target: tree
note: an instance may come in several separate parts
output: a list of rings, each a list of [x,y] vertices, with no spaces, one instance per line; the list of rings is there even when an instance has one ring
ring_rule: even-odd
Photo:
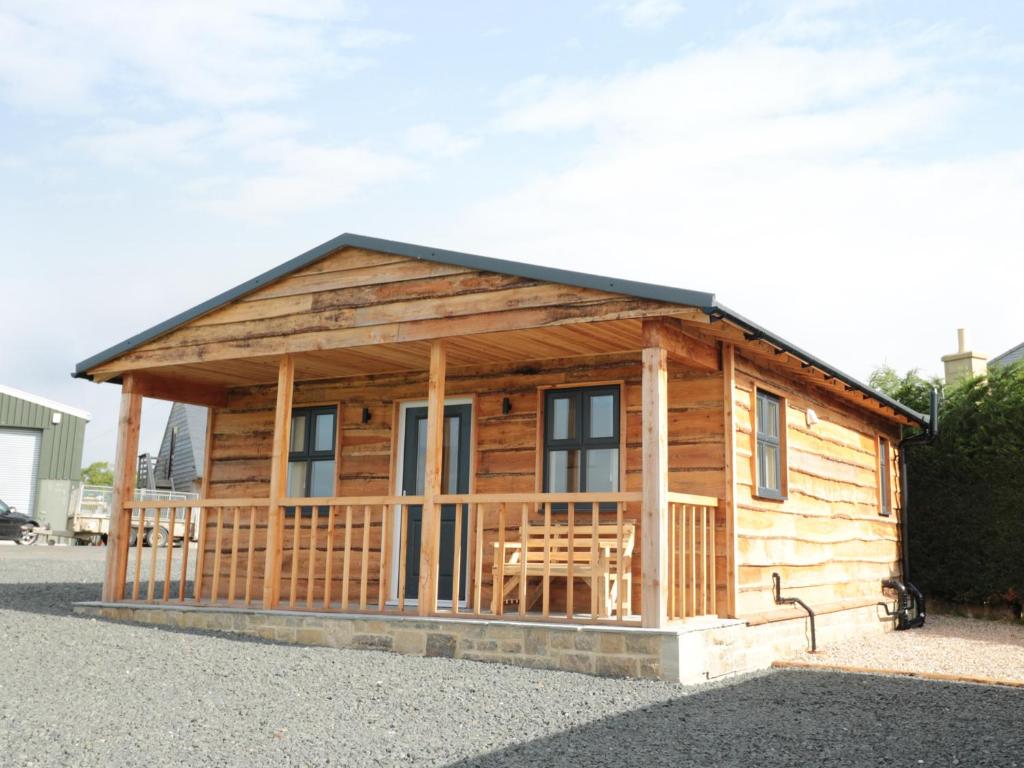
[[[905,375],[901,376],[890,366],[884,365],[875,369],[869,377],[870,386],[894,399],[919,413],[928,414],[930,407],[930,395],[932,388],[937,388],[941,394],[943,390],[942,380],[937,377],[927,379],[921,376],[918,369],[911,369]]]
[[[113,472],[108,462],[102,461],[97,461],[82,469],[81,473],[83,482],[90,485],[102,485],[109,486],[113,484]]]

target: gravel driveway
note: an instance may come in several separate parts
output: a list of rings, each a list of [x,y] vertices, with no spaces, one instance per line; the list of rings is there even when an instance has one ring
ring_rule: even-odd
[[[577,765],[582,766],[751,766],[918,765],[1024,766],[1020,745],[1024,695],[1021,690],[824,672],[782,671],[735,679],[727,684],[692,689],[661,683],[615,680],[441,659],[412,658],[373,652],[285,646],[249,639],[104,622],[70,615],[71,602],[98,597],[103,553],[102,548],[0,547],[0,629],[7,673],[0,681],[0,765],[91,766],[181,765],[266,766],[462,765],[469,766]]]
[[[983,677],[1024,683],[1024,625],[930,614],[924,627],[906,632],[894,632],[868,638],[853,638],[826,646],[814,655],[803,653],[792,656],[793,661],[827,666],[840,666],[911,672]]]

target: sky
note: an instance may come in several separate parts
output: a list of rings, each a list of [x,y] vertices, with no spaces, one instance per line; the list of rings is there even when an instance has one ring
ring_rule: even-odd
[[[971,347],[994,356],[1024,340],[1021,251],[1024,235],[1024,4],[1016,2],[757,0],[736,3],[623,0],[503,3],[324,0],[181,2],[0,0],[0,382],[91,411],[84,461],[112,460],[120,388],[70,378],[75,363],[335,236],[349,232],[712,292],[722,303],[861,379],[881,364],[939,375],[941,355],[955,350],[955,328],[967,326]],[[146,400],[140,449],[156,452],[169,406]]]

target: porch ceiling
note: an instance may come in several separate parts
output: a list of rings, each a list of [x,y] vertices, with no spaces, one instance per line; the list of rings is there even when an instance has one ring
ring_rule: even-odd
[[[448,366],[452,368],[577,356],[586,356],[638,350],[643,346],[642,319],[620,319],[604,322],[572,324],[540,328],[446,338]],[[330,379],[381,373],[428,370],[431,341],[403,342],[294,353],[296,380]],[[144,374],[154,374],[169,381],[225,388],[270,384],[277,381],[279,356],[264,356],[157,367],[138,372]]]

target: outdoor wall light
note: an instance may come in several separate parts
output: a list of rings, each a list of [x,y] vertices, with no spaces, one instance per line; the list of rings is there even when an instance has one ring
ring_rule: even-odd
[[[502,411],[503,415],[507,415],[511,412],[512,408],[510,398],[504,397],[502,401]]]
[[[372,415],[370,410],[367,406],[362,409],[362,414],[361,418],[362,424],[367,424],[371,421]]]
[[[806,423],[808,427],[812,426],[818,423],[819,419],[814,409],[808,408],[806,414]]]

